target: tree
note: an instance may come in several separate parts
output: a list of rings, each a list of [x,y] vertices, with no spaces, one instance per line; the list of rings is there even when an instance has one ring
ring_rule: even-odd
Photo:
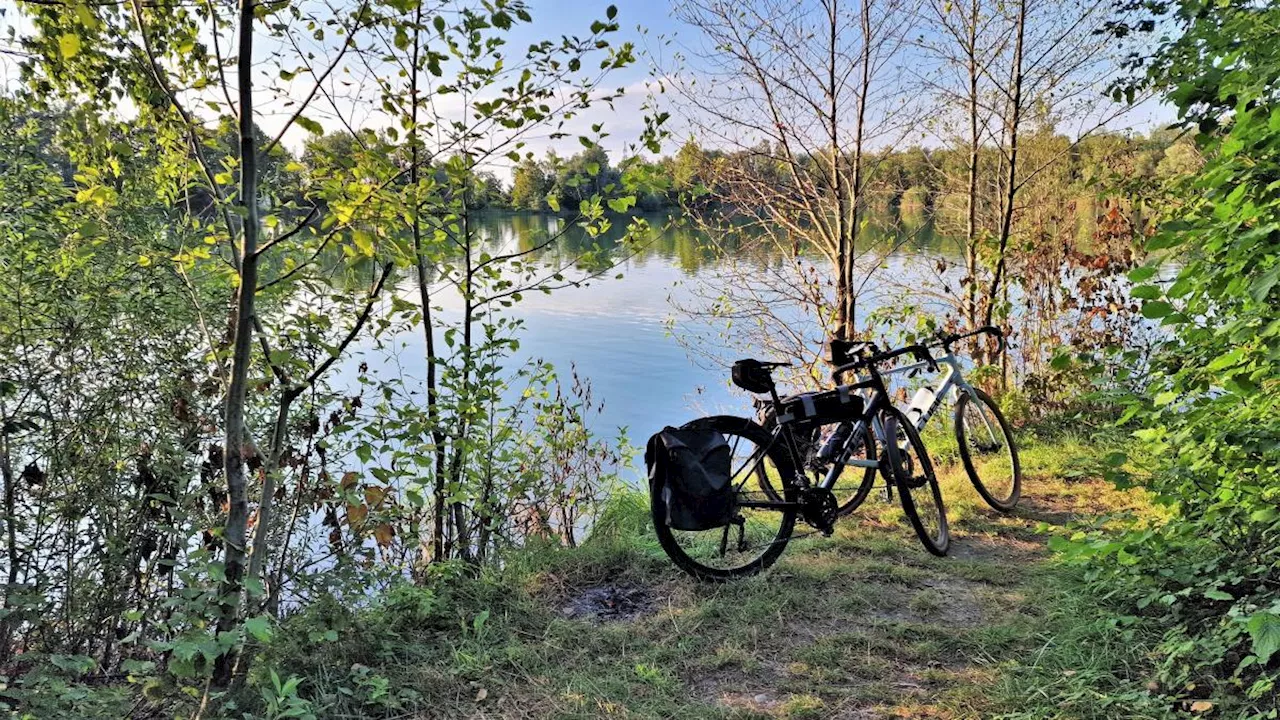
[[[1272,38],[1280,27],[1280,8],[1270,4],[1189,0],[1165,6],[1132,5],[1143,13],[1129,22],[1116,22],[1111,29],[1122,35],[1156,31],[1154,52],[1135,59],[1145,74],[1137,82],[1159,90],[1178,109],[1178,125],[1192,136],[1205,165],[1201,171],[1154,188],[1150,200],[1162,209],[1157,233],[1139,238],[1150,260],[1128,276],[1144,317],[1162,330],[1149,381],[1127,400],[1123,421],[1136,421],[1136,438],[1151,460],[1141,480],[1170,513],[1160,522],[1108,537],[1104,545],[1095,535],[1065,547],[1068,556],[1088,564],[1102,591],[1146,609],[1163,640],[1156,648],[1155,683],[1172,695],[1192,682],[1216,711],[1236,717],[1261,717],[1275,711],[1280,645],[1280,590],[1275,581],[1280,555],[1280,488],[1274,476],[1280,461],[1280,394],[1275,391],[1280,378],[1280,247],[1276,240],[1280,204],[1274,180],[1280,176],[1280,101],[1276,91],[1280,62]],[[1144,369],[1131,349],[1117,349],[1136,373]]]
[[[546,174],[524,148],[531,133],[558,130],[582,111],[619,95],[602,84],[611,73],[634,62],[632,45],[609,43],[618,26],[612,5],[584,36],[532,44],[522,51],[507,49],[506,31],[532,19],[523,2],[476,7],[451,3],[449,19],[427,16],[419,6],[388,7],[388,18],[402,32],[383,36],[369,56],[393,59],[405,72],[382,82],[380,102],[391,124],[409,129],[399,153],[407,162],[407,184],[381,200],[386,227],[401,227],[411,240],[417,293],[416,309],[423,336],[426,403],[419,421],[408,424],[395,441],[406,450],[393,454],[393,464],[424,503],[409,523],[409,537],[421,538],[422,564],[454,558],[479,563],[491,557],[523,486],[494,473],[494,463],[515,442],[512,415],[523,411],[523,404],[503,408],[511,380],[503,374],[503,360],[518,344],[519,321],[503,312],[530,292],[547,292],[592,281],[613,266],[595,243],[567,257],[542,254],[572,230],[582,230],[593,240],[612,228],[604,207],[623,213],[635,202],[622,188],[600,143],[603,127],[576,138],[586,150],[562,164],[550,153]],[[495,183],[487,169],[502,161],[517,161],[511,202],[519,208],[544,202],[569,218],[527,246],[509,247],[481,232],[473,218]],[[449,95],[466,109],[465,121],[437,115],[436,102]],[[441,317],[436,306],[441,293],[450,293],[462,304],[457,321]],[[371,508],[365,502],[347,510],[348,525],[358,525]],[[425,445],[431,449],[429,469],[409,456]],[[639,221],[624,234],[629,237],[646,229]],[[544,188],[552,172],[561,191]],[[427,158],[444,158],[424,173]],[[453,73],[446,84],[437,81],[447,70]],[[390,486],[375,490],[384,498]],[[365,458],[374,452],[371,438]],[[423,92],[434,83],[434,95]]]
[[[971,327],[1008,319],[1008,306],[1003,303],[1011,243],[1027,186],[1044,173],[1068,163],[1075,145],[1123,115],[1128,106],[1113,103],[1103,94],[1119,62],[1119,49],[1099,32],[1109,19],[1106,3],[1074,0],[1004,4],[977,0],[955,3],[938,0],[923,4],[923,22],[930,31],[922,34],[918,45],[934,65],[922,76],[923,86],[943,111],[930,123],[933,134],[947,142],[954,140],[965,148],[966,158],[961,166],[942,167],[947,192],[964,198],[961,244],[960,297],[949,298],[956,317]],[[1032,162],[1020,154],[1028,134],[1052,135],[1057,123],[1074,120],[1070,142],[1055,152],[1040,155]],[[943,214],[944,228],[951,219]]]
[[[858,297],[892,245],[863,232],[872,178],[878,171],[870,146],[891,147],[911,129],[915,107],[901,103],[905,97],[901,61],[913,16],[908,4],[894,0],[833,0],[795,5],[768,1],[740,3],[695,0],[680,4],[675,15],[694,29],[699,38],[679,72],[667,72],[688,123],[695,127],[702,143],[722,148],[723,155],[710,164],[704,181],[717,208],[698,217],[712,237],[738,249],[766,243],[792,260],[766,269],[744,262],[736,279],[706,290],[706,302],[690,311],[735,319],[735,332],[753,331],[752,343],[811,365],[819,360],[817,349],[825,337],[862,338],[868,330],[858,318]],[[820,337],[794,322],[797,312],[815,318]],[[826,272],[815,267],[805,256],[811,249],[825,260]],[[742,258],[724,254],[731,264]]]
[[[179,198],[193,187],[210,197],[218,223],[207,224],[199,211],[173,217],[184,242],[204,234],[219,254],[183,252],[173,258],[184,274],[213,272],[225,279],[223,306],[228,308],[226,344],[210,337],[210,348],[223,388],[220,456],[227,501],[220,562],[209,566],[219,586],[214,594],[216,648],[210,688],[226,687],[237,667],[245,608],[256,607],[262,588],[259,576],[268,546],[249,539],[251,473],[262,480],[256,511],[259,538],[271,527],[274,486],[287,445],[291,404],[321,379],[362,328],[394,265],[380,262],[364,301],[355,301],[350,325],[331,340],[334,353],[321,360],[278,352],[259,304],[259,295],[278,298],[301,268],[313,262],[332,238],[340,235],[353,243],[355,259],[369,258],[367,237],[354,227],[362,201],[330,193],[324,202],[289,202],[272,208],[261,193],[267,158],[283,157],[282,137],[294,126],[318,131],[318,124],[306,117],[326,78],[336,69],[371,20],[368,2],[333,14],[244,2],[232,13],[220,3],[177,10],[141,4],[83,6],[71,13],[59,3],[22,3],[37,32],[24,41],[30,54],[22,72],[35,91],[91,101],[106,122],[113,118],[116,103],[125,99],[138,108],[137,125],[150,128],[162,148],[160,193]],[[271,70],[253,59],[260,34],[297,48],[295,32],[309,24],[339,26],[345,32],[325,48],[324,64],[316,67],[317,52],[280,53],[268,59]],[[314,88],[297,103],[276,134],[268,140],[258,130],[263,95],[288,92],[282,84],[301,74],[310,76]],[[265,364],[274,380],[274,415],[270,432],[254,432],[255,403],[268,393],[250,392],[251,372]],[[220,158],[213,152],[218,132],[234,119],[236,155]],[[264,262],[287,255],[293,258],[276,277],[263,277]],[[321,224],[314,223],[323,205],[335,211]]]
[[[536,211],[540,211],[546,208],[546,198],[551,186],[546,174],[538,161],[531,157],[525,157],[514,170],[510,196],[513,209],[522,209]]]
[[[695,189],[702,180],[707,171],[705,154],[694,139],[690,137],[678,150],[673,160],[671,172],[673,189],[678,192],[687,193]]]

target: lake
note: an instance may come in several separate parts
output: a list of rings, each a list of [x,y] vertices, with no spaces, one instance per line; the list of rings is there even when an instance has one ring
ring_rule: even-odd
[[[563,379],[572,369],[590,381],[595,399],[603,401],[603,410],[592,424],[596,434],[610,436],[622,427],[635,445],[663,427],[711,413],[751,414],[750,395],[730,385],[728,364],[741,357],[770,359],[767,352],[737,338],[724,321],[692,318],[678,310],[679,305],[696,304],[698,297],[728,281],[726,256],[709,250],[705,235],[664,215],[645,216],[654,231],[638,252],[618,245],[619,226],[601,242],[618,264],[615,271],[585,286],[564,288],[549,294],[529,293],[508,312],[524,321],[519,348],[510,366],[538,357],[555,365]],[[903,237],[867,286],[867,309],[884,305],[877,289],[923,282],[921,273],[942,250],[931,227],[920,225]],[[551,215],[490,214],[481,218],[481,227],[494,249],[528,248],[563,220]],[[394,350],[405,362],[399,363],[369,342],[359,347],[336,381],[339,386],[354,379],[349,376],[360,362],[413,377],[420,375],[423,339],[416,328],[397,336]],[[572,257],[590,244],[581,230],[574,229],[543,254],[546,262]],[[766,253],[734,255],[731,263],[763,272],[788,260]],[[455,294],[437,293],[446,317],[459,313],[460,302]],[[813,320],[796,314],[794,324],[805,326],[812,342],[820,342],[820,332]],[[403,297],[416,302],[416,289],[407,284],[396,291]],[[885,241],[884,230],[867,233],[873,241]],[[825,271],[825,259],[812,258]]]

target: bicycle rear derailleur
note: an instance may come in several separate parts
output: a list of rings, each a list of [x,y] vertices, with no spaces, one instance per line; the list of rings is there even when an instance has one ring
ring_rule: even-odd
[[[806,523],[821,531],[824,535],[831,536],[839,510],[838,503],[833,493],[828,489],[817,487],[801,488],[800,498],[803,505],[802,512],[802,517]]]

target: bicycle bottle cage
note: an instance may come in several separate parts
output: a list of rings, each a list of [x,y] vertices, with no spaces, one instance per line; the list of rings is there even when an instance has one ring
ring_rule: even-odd
[[[769,370],[758,361],[753,359],[744,359],[735,362],[732,367],[732,380],[735,385],[749,392],[762,394],[768,393],[775,387]]]

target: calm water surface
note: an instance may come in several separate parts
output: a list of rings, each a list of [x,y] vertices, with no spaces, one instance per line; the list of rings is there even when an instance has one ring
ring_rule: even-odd
[[[603,410],[592,422],[597,435],[612,435],[623,427],[632,443],[639,444],[660,428],[711,413],[749,414],[750,396],[729,384],[727,364],[737,357],[764,357],[764,353],[733,337],[720,322],[691,320],[672,305],[692,302],[698,288],[715,288],[724,267],[705,246],[706,239],[690,228],[673,226],[665,216],[648,217],[655,231],[649,243],[638,253],[613,246],[613,257],[622,261],[614,273],[587,286],[564,288],[551,294],[531,293],[507,312],[524,321],[519,348],[510,366],[536,358],[551,362],[564,379],[572,368],[590,381],[595,399],[603,401]],[[412,377],[420,374],[423,340],[417,328],[394,339],[391,349],[362,346],[342,374],[348,377],[359,362]],[[484,218],[482,227],[497,248],[528,247],[560,221],[550,216],[496,215]],[[891,255],[883,271],[899,280],[928,263],[923,261],[939,252],[936,239],[927,227],[914,229],[911,239]],[[546,260],[570,256],[588,244],[576,230],[549,252]],[[722,364],[687,350],[686,345],[722,347]],[[456,296],[440,295],[446,317],[457,314],[460,304]],[[749,258],[757,264],[780,262],[780,258]],[[412,287],[399,290],[407,300],[415,297]]]

